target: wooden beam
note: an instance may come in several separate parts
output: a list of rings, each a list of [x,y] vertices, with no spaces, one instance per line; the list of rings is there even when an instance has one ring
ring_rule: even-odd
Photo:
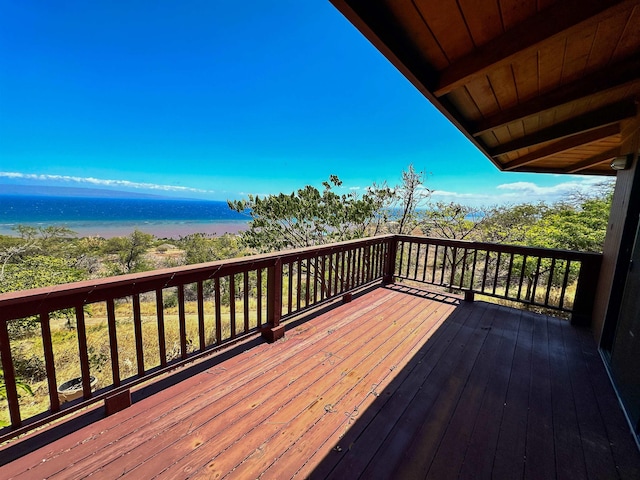
[[[515,168],[523,166],[574,148],[598,141],[611,136],[619,134],[621,130],[620,125],[616,123],[580,134],[565,138],[514,160],[504,164],[503,169],[507,171],[514,170]]]
[[[441,97],[479,77],[486,74],[489,69],[511,63],[516,55],[528,55],[534,53],[540,43],[561,36],[569,35],[576,29],[599,23],[604,19],[640,4],[640,0],[566,0],[554,4],[536,15],[531,17],[520,24],[457,61],[441,72],[440,78],[434,92],[437,97]]]
[[[525,166],[512,170],[513,172],[522,173],[537,173],[558,174],[562,174],[566,175],[567,173],[564,168],[557,168],[547,167],[539,168],[533,167]],[[609,176],[616,176],[616,172],[610,168],[604,171],[594,171],[586,169],[579,172],[579,174],[586,175]]]
[[[640,55],[631,58],[611,67],[598,71],[591,75],[570,84],[566,85],[526,102],[482,120],[470,126],[470,131],[473,136],[477,137],[487,132],[541,113],[562,105],[599,93],[627,87],[640,82]]]
[[[618,146],[617,148],[611,149],[577,163],[570,167],[565,169],[565,173],[573,174],[578,173],[593,166],[609,161],[616,157],[620,155],[620,149]]]
[[[592,130],[618,122],[628,118],[635,117],[637,113],[637,105],[634,99],[627,99],[584,114],[566,121],[547,128],[496,147],[490,150],[490,154],[495,157],[527,148],[551,141],[558,140]]]

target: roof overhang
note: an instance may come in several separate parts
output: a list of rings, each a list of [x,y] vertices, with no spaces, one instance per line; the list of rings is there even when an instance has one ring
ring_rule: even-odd
[[[501,170],[534,172],[612,175],[611,162],[614,158],[637,153],[640,133],[640,0],[331,0],[334,5],[454,124]]]

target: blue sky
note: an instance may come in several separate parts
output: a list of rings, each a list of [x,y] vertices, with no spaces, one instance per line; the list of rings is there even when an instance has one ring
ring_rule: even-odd
[[[252,194],[288,192],[308,184],[319,185],[332,173],[343,179],[345,189],[356,189],[385,180],[394,185],[409,164],[428,173],[427,186],[435,191],[432,199],[476,204],[513,203],[524,200],[554,200],[566,193],[590,188],[602,178],[501,173],[465,139],[327,0],[189,1],[0,1],[0,184],[18,184],[105,188],[224,200]]]

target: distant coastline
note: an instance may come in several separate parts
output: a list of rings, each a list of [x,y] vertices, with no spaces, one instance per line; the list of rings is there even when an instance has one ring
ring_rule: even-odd
[[[0,235],[16,235],[14,228],[20,224],[39,227],[45,227],[51,225],[68,227],[80,236],[98,236],[106,238],[127,235],[136,229],[152,234],[159,238],[176,238],[194,233],[200,233],[220,235],[227,233],[236,234],[247,228],[248,217],[235,211],[230,210],[226,202],[201,200],[150,198],[61,197],[36,195],[0,195]]]

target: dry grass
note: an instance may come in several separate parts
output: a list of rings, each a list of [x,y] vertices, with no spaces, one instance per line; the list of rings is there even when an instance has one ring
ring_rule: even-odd
[[[22,419],[26,419],[49,410],[49,394],[44,365],[44,351],[41,337],[39,331],[32,336],[12,341],[11,345],[14,364],[20,378],[32,387],[34,396],[24,395],[19,398]],[[113,385],[113,379],[106,310],[106,304],[93,304],[86,311],[86,330],[90,369],[90,374],[98,379],[98,388]],[[58,385],[68,380],[81,376],[77,332],[75,328],[71,328],[65,319],[57,319],[51,325],[56,375]],[[137,357],[132,302],[121,302],[116,305],[116,326],[118,349],[119,372],[121,380],[137,375]],[[145,371],[160,365],[160,354],[155,301],[142,301],[141,306],[141,326]],[[167,361],[180,357],[180,331],[177,307],[164,307],[165,340]],[[185,302],[187,349],[191,353],[199,348],[199,328],[196,302]],[[205,342],[207,346],[216,344],[215,311],[213,302],[205,302]],[[223,341],[231,337],[230,308],[222,306],[221,311],[221,337]],[[239,334],[243,330],[244,314],[242,302],[236,302],[236,330]],[[249,327],[253,328],[258,324],[255,300],[251,299],[249,311]],[[9,419],[7,401],[0,401],[0,422],[8,423]]]

